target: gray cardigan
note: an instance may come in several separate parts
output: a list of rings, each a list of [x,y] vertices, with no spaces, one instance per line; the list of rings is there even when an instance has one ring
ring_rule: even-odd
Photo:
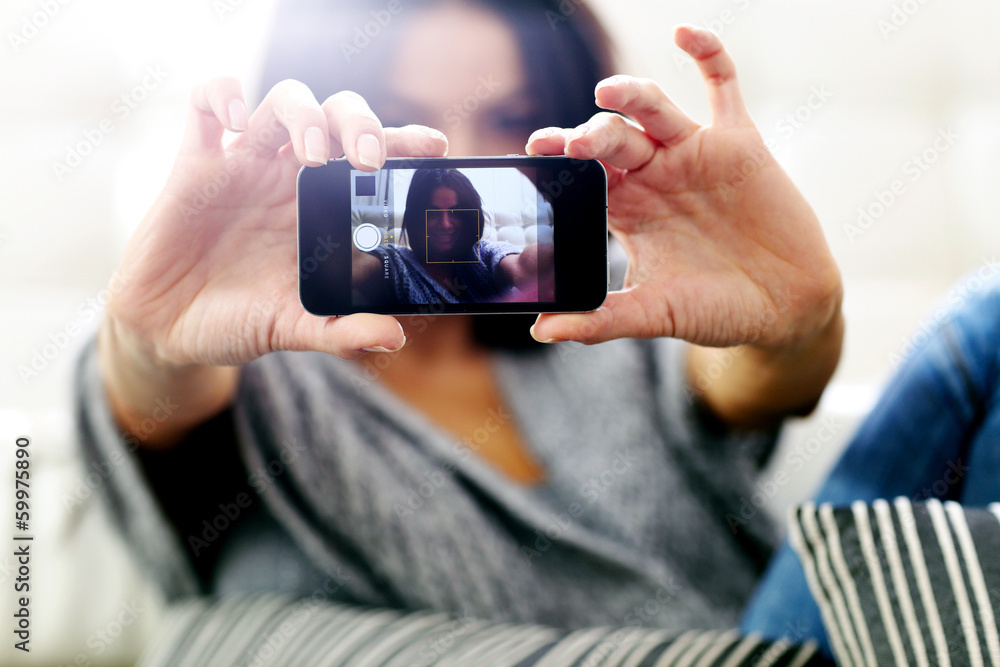
[[[683,370],[685,345],[675,340],[621,340],[593,346],[560,343],[538,354],[494,353],[494,370],[507,405],[483,415],[483,426],[457,442],[382,386],[366,378],[360,366],[319,353],[274,353],[244,366],[234,411],[242,464],[266,511],[256,522],[219,532],[226,544],[212,593],[272,590],[306,596],[322,587],[329,599],[406,609],[429,609],[478,618],[570,628],[604,625],[645,625],[673,630],[733,627],[775,543],[774,525],[761,514],[734,530],[728,521],[753,494],[756,476],[773,448],[776,433],[736,433],[716,428],[700,415],[686,390]],[[187,541],[176,532],[150,488],[134,450],[136,441],[121,437],[107,408],[92,343],[80,359],[76,380],[78,433],[89,464],[112,468],[103,487],[113,517],[137,555],[171,599],[200,592]],[[506,478],[472,453],[499,420],[512,419],[549,476],[540,487],[524,487]]]

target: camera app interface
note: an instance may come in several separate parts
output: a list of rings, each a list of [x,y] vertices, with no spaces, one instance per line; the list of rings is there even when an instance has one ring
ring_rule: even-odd
[[[554,302],[553,209],[536,187],[536,169],[506,167],[445,169],[386,169],[373,173],[351,171],[352,269],[352,299],[355,306],[380,306],[451,303]]]

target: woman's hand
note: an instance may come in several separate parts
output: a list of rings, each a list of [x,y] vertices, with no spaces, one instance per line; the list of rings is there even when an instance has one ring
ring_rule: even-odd
[[[443,134],[426,128],[384,129],[365,101],[355,93],[341,92],[319,104],[305,85],[291,80],[275,85],[249,120],[239,82],[223,77],[194,90],[187,131],[170,180],[126,248],[120,271],[129,280],[107,308],[111,317],[152,345],[158,358],[174,364],[238,365],[275,350],[318,350],[345,357],[358,356],[365,347],[399,348],[403,341],[403,332],[393,317],[370,315],[320,318],[306,313],[299,302],[296,230],[296,178],[299,167],[324,165],[328,158],[344,153],[355,168],[368,171],[379,169],[387,154],[418,156],[442,156],[448,145]],[[224,128],[239,133],[227,147],[222,144]]]
[[[680,111],[654,82],[619,75],[600,83],[595,91],[599,106],[632,116],[634,123],[617,114],[602,113],[575,129],[550,128],[533,133],[527,147],[529,154],[563,154],[580,159],[601,158],[609,172],[609,225],[628,256],[629,264],[623,290],[610,294],[600,310],[587,314],[541,315],[533,330],[539,340],[568,339],[591,343],[621,337],[669,336],[708,346],[730,346],[748,343],[773,348],[789,345],[824,328],[840,310],[841,279],[814,212],[766,148],[743,104],[732,61],[714,33],[681,26],[674,35],[678,45],[695,58],[706,82],[713,119],[711,126],[700,126]]]
[[[365,349],[400,349],[405,339],[398,321],[388,316],[362,314],[343,317],[316,317],[305,312],[298,298],[296,179],[301,165],[318,166],[343,152],[355,168],[374,172],[388,155],[443,156],[448,142],[440,132],[416,126],[385,130],[362,98],[351,92],[337,93],[320,105],[305,85],[291,80],[276,84],[249,119],[240,83],[221,77],[194,89],[187,130],[169,180],[127,246],[98,339],[101,368],[111,408],[120,424],[151,447],[168,447],[228,404],[236,390],[239,365],[276,350],[317,350],[347,358],[361,355]],[[166,420],[154,410],[165,402],[176,407]],[[226,129],[239,133],[230,144],[222,145]],[[154,433],[144,426],[153,423],[156,416]]]
[[[609,171],[609,226],[630,260],[622,291],[612,293],[594,313],[541,315],[531,331],[541,341],[574,340],[591,343],[622,337],[676,337],[693,343],[687,365],[689,386],[716,415],[729,424],[743,426],[771,425],[787,414],[805,414],[814,407],[839,360],[843,334],[841,279],[814,212],[766,148],[742,101],[732,61],[715,34],[684,25],[675,31],[675,42],[696,60],[707,86],[713,124],[702,127],[682,113],[654,82],[617,75],[597,85],[596,95],[599,106],[629,115],[635,122],[613,113],[601,113],[576,129],[551,128],[534,133],[527,146],[528,154],[565,154],[573,158],[600,158]]]
[[[526,300],[549,301],[554,300],[554,246],[550,243],[534,243],[526,245],[520,253],[508,255],[501,260],[499,267],[509,283],[520,289]]]

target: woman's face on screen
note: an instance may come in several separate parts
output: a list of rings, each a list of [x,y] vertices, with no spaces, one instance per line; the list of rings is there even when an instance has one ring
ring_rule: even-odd
[[[426,225],[428,253],[433,256],[443,257],[453,252],[462,236],[462,222],[454,210],[457,205],[458,198],[454,190],[441,186],[432,193],[431,202],[431,210],[426,211]]]
[[[387,88],[375,109],[385,125],[423,124],[443,131],[449,138],[449,156],[522,154],[536,116],[536,104],[527,93],[521,55],[515,34],[501,18],[488,10],[470,3],[442,2],[421,11],[411,19],[401,36],[387,74]]]
[[[459,198],[455,190],[445,186],[438,186],[431,195],[430,209],[426,211],[426,243],[428,258],[432,261],[450,261],[461,258],[466,258],[470,247],[479,239],[479,227],[475,220],[476,212],[471,210],[457,210]]]

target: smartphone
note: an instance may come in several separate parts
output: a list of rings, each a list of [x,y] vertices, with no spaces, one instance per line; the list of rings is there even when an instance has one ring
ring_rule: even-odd
[[[492,158],[453,158],[389,159],[378,172],[362,172],[340,158],[320,167],[302,167],[298,177],[298,254],[300,299],[305,309],[314,315],[329,316],[365,312],[398,315],[488,313],[586,312],[601,306],[608,292],[607,175],[600,161],[552,157],[509,156]]]

